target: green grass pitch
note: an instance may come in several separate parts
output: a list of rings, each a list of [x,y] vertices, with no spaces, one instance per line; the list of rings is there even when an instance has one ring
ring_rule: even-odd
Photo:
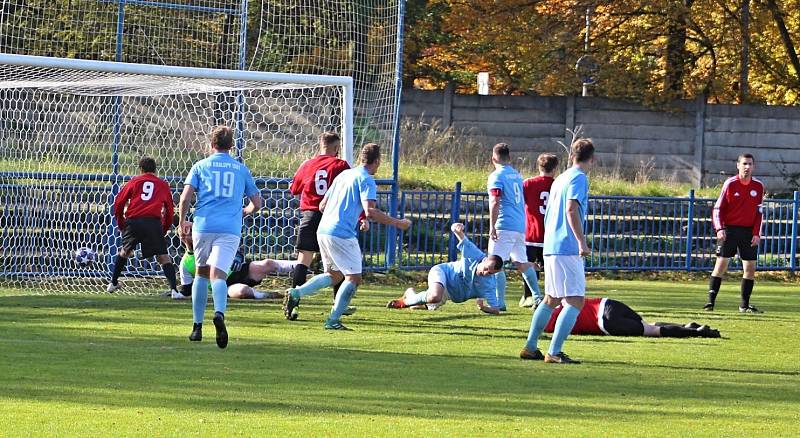
[[[401,287],[377,286],[374,278],[354,298],[359,312],[345,320],[354,332],[329,332],[321,327],[331,299],[328,292],[303,302],[299,322],[285,322],[278,302],[232,302],[227,313],[231,344],[224,352],[215,347],[213,325],[207,319],[203,343],[190,343],[191,304],[150,297],[95,295],[33,296],[12,288],[0,291],[0,436],[530,436],[543,433],[562,436],[788,436],[800,434],[800,297],[796,284],[757,282],[753,302],[766,311],[765,315],[738,314],[738,283],[724,283],[715,313],[698,311],[705,299],[703,282],[589,280],[589,295],[607,295],[626,302],[650,321],[701,322],[719,328],[724,339],[667,339],[572,336],[564,350],[585,363],[570,367],[518,360],[517,356],[529,328],[530,312],[516,307],[499,317],[478,314],[473,303],[447,305],[437,312],[385,310],[384,303],[400,294]],[[515,302],[519,285],[511,284],[508,298]]]

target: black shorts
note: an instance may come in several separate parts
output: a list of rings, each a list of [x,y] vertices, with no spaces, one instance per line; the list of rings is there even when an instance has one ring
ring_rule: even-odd
[[[534,246],[526,245],[526,251],[528,262],[534,262],[538,264],[539,270],[543,270],[544,265],[543,252],[543,247],[539,246]]]
[[[752,238],[752,227],[730,226],[725,227],[726,235],[726,240],[722,242],[717,241],[716,254],[719,257],[730,258],[735,256],[738,251],[741,260],[754,261],[757,257],[757,247],[751,246]]]
[[[628,306],[621,302],[609,299],[606,299],[603,311],[603,327],[608,334],[614,336],[642,336],[644,333],[644,328],[641,316]]]
[[[246,261],[240,264],[237,269],[236,269],[230,273],[226,280],[228,286],[239,283],[244,284],[250,287],[254,287],[262,282],[256,281],[249,277],[249,268],[252,261]]]
[[[296,249],[306,251],[319,252],[319,247],[317,239],[317,231],[322,215],[320,211],[306,210],[301,213],[302,215],[298,231],[296,245]]]
[[[143,258],[148,258],[154,255],[163,255],[167,254],[167,248],[161,221],[159,218],[141,217],[143,218],[132,218],[125,221],[126,225],[122,232],[123,249],[129,253],[135,250],[138,244],[141,244],[141,254]]]

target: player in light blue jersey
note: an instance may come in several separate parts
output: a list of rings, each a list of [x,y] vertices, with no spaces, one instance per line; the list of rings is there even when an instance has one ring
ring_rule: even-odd
[[[407,230],[412,222],[406,219],[396,219],[376,208],[377,187],[373,177],[380,165],[380,148],[378,144],[370,143],[363,146],[360,156],[361,166],[343,171],[332,183],[320,204],[320,209],[323,213],[316,233],[325,273],[313,277],[303,285],[287,290],[284,302],[284,314],[288,320],[294,320],[298,317],[297,310],[301,297],[318,293],[320,289],[333,285],[340,285],[333,307],[324,327],[335,330],[347,330],[340,320],[361,281],[362,265],[362,258],[356,230],[357,226],[363,230],[367,227],[367,223],[359,220],[362,214],[369,220]]]
[[[216,341],[219,348],[227,348],[228,336],[224,319],[227,303],[227,273],[230,269],[240,242],[243,215],[249,215],[261,208],[262,200],[249,169],[243,164],[230,156],[229,151],[233,144],[233,133],[227,126],[216,126],[211,133],[211,143],[212,155],[194,164],[186,179],[179,203],[180,237],[185,240],[190,235],[194,245],[197,273],[192,289],[193,313],[193,329],[189,339],[198,342],[202,339],[202,326],[210,281],[215,312],[213,320],[216,331]],[[190,203],[196,192],[197,198],[193,219],[194,223],[187,221]],[[248,205],[242,209],[242,200],[245,195],[249,200]]]
[[[493,148],[492,161],[496,170],[488,177],[487,187],[489,194],[490,232],[488,250],[489,254],[497,255],[504,260],[511,260],[522,276],[529,289],[534,292],[534,306],[538,306],[542,299],[535,268],[528,260],[525,238],[526,224],[526,219],[524,210],[523,181],[519,173],[511,165],[509,145],[502,143],[497,143]],[[505,293],[506,287],[506,275],[504,271],[496,273],[496,297],[500,310],[506,311]]]
[[[495,255],[487,256],[465,236],[463,223],[456,223],[451,226],[451,230],[459,240],[458,247],[461,253],[460,261],[439,264],[432,267],[428,275],[428,287],[426,291],[417,293],[413,288],[408,288],[402,298],[390,301],[386,307],[397,309],[422,305],[427,305],[429,309],[433,310],[441,306],[449,299],[457,303],[465,302],[470,299],[478,299],[478,308],[485,313],[494,314],[500,314],[496,299],[496,286],[494,274],[502,270],[503,261],[500,257]]]
[[[563,353],[562,348],[564,342],[571,331],[584,304],[585,286],[584,263],[582,257],[590,255],[590,251],[584,235],[583,226],[587,214],[589,185],[586,173],[594,161],[594,147],[590,139],[577,139],[571,146],[571,158],[573,166],[556,178],[550,190],[549,202],[545,215],[545,228],[543,249],[545,280],[545,297],[543,303],[534,311],[527,341],[520,354],[521,359],[543,360],[550,363],[568,364],[579,363]],[[537,346],[538,339],[558,304],[563,304],[563,309],[557,318],[548,353],[543,355]]]

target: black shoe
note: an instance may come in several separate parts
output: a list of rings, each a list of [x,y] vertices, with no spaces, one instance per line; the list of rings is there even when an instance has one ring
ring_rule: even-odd
[[[579,364],[582,362],[571,359],[569,356],[562,352],[555,355],[550,355],[549,353],[545,354],[544,361],[545,363],[568,364]]]
[[[697,329],[701,327],[701,325],[695,322],[691,322],[684,325],[684,328]]]
[[[292,293],[294,290],[294,288],[289,288],[286,292],[284,297],[283,306],[284,315],[287,320],[292,321],[296,320],[298,317],[298,313],[296,308],[299,306],[300,300],[296,298],[294,298]]]
[[[520,359],[527,360],[544,360],[544,356],[538,348],[532,352],[524,347],[519,354]]]
[[[739,312],[742,313],[754,313],[752,314],[764,313],[755,307],[756,306],[749,305],[746,307],[739,307]]]
[[[224,319],[224,315],[220,312],[216,312],[213,321],[214,325],[216,329],[216,342],[219,348],[223,349],[227,347],[228,343],[228,335],[225,324]]]
[[[708,311],[710,311],[709,312],[714,310],[714,303],[708,302],[710,303],[706,303],[703,307],[703,310]]]
[[[710,327],[706,325],[702,325],[696,329],[700,337],[707,338],[720,338],[721,336],[719,331]]]
[[[198,341],[198,342],[202,340],[202,323],[195,323],[194,322],[192,331],[190,335],[189,336],[189,340],[192,341]]]

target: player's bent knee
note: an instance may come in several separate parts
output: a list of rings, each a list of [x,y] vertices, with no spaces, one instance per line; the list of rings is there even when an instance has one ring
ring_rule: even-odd
[[[362,280],[362,276],[359,274],[355,274],[353,275],[347,275],[346,274],[345,279],[352,283],[356,285],[360,284]]]

